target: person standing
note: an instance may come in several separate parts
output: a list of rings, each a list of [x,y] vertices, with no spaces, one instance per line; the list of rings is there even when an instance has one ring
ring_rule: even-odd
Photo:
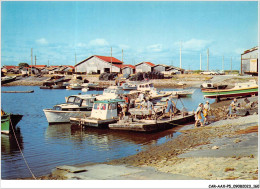
[[[170,111],[173,115],[174,117],[174,110],[176,105],[175,104],[171,97],[170,96],[169,101],[167,98],[166,104],[166,108],[167,106],[165,113],[168,113],[169,117],[170,115]]]
[[[195,117],[195,126],[196,128],[199,122],[200,124],[200,125],[202,128],[203,124],[201,120],[202,118],[201,114],[203,110],[203,103],[200,103],[197,109],[196,108]]]
[[[206,103],[203,108],[204,123],[204,125],[208,124],[208,115],[210,110],[210,106],[209,101],[206,101]]]
[[[229,115],[231,118],[234,114],[234,117],[236,117],[236,109],[238,105],[237,103],[237,99],[235,97],[234,99],[231,103],[229,107]]]
[[[151,103],[151,99],[149,99],[147,103],[147,107],[149,112],[148,116],[150,120],[151,119],[152,113],[152,111],[154,107],[152,101]]]

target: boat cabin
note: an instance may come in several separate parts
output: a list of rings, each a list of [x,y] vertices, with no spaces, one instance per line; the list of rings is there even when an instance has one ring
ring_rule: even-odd
[[[92,109],[91,116],[89,117],[94,118],[104,120],[116,118],[118,117],[117,107],[118,103],[122,103],[126,101],[119,99],[112,99],[114,100],[97,101],[95,101]]]
[[[59,104],[54,106],[53,109],[56,110],[60,110],[77,111],[87,111],[92,109],[93,104],[96,99],[96,97],[91,95],[73,95],[66,98],[66,104]]]
[[[240,89],[247,88],[251,88],[254,87],[252,88],[258,87],[258,86],[255,80],[250,80],[249,82],[241,83],[235,83],[235,85],[234,89]]]
[[[110,86],[106,89],[104,89],[103,95],[110,94],[116,94],[117,95],[124,94],[124,91],[122,87],[118,86]]]
[[[144,84],[140,84],[137,86],[137,90],[142,91],[147,91],[154,90],[154,87],[152,83],[142,83]]]

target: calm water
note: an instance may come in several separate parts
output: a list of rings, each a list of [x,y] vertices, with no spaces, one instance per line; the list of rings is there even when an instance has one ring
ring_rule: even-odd
[[[8,112],[16,113],[24,115],[22,120],[18,124],[20,132],[17,137],[24,155],[33,173],[37,176],[49,174],[54,167],[61,165],[71,165],[83,163],[102,162],[135,154],[139,151],[143,150],[152,145],[156,145],[164,143],[178,135],[176,128],[161,132],[148,134],[95,129],[96,128],[90,128],[84,131],[76,130],[71,130],[70,124],[54,125],[49,126],[43,111],[44,108],[50,108],[56,104],[65,102],[65,97],[70,95],[78,93],[82,91],[60,90],[45,90],[41,89],[37,86],[14,86],[10,87],[2,87],[1,91],[26,90],[34,90],[34,93],[1,93],[1,103],[2,109]],[[18,178],[31,177],[30,173],[25,164],[14,138],[5,135],[1,135],[1,171],[2,179],[14,179]],[[182,101],[185,107],[189,110],[196,109],[199,102],[205,102],[199,89],[196,89],[191,98],[183,98]],[[183,108],[179,99],[176,106]],[[97,93],[89,91],[88,93]]]

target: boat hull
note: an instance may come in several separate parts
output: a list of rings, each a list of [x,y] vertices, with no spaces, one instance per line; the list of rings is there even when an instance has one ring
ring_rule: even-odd
[[[70,117],[74,117],[81,118],[90,116],[91,112],[92,111],[62,111],[49,109],[45,109],[43,110],[44,112],[46,117],[49,124],[64,123],[69,123],[70,121]]]
[[[8,134],[9,134],[11,130],[11,126],[15,127],[22,118],[24,116],[17,114],[6,114],[2,116],[1,117],[1,133]]]
[[[146,120],[143,122],[132,122],[126,123],[124,122],[120,123],[120,121],[116,123],[112,124],[109,124],[109,129],[118,130],[132,131],[141,132],[149,132],[160,131],[172,128],[177,125],[182,124],[184,124],[195,121],[194,114],[189,114],[185,116],[179,115],[178,116],[171,118],[173,119],[168,118],[163,120]]]
[[[116,123],[116,120],[115,119],[111,119],[103,120],[91,118],[90,117],[88,118],[79,118],[71,117],[70,120],[71,124],[81,126],[91,127],[104,128],[108,128],[108,125],[114,123]]]
[[[229,89],[231,90],[204,90],[202,91],[204,95],[205,98],[221,98],[232,97],[247,96],[251,96],[258,95],[258,87],[254,87],[256,88],[241,89],[239,90],[235,90]]]

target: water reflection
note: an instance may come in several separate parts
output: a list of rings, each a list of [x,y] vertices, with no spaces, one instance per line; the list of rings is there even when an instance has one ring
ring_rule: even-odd
[[[77,128],[73,127],[69,124],[59,124],[57,125],[49,125],[45,132],[45,136],[48,141],[59,140],[70,141],[77,145],[81,145],[86,143],[91,146],[95,145],[97,149],[100,148],[108,150],[115,147],[124,145],[126,146],[133,145],[141,147],[159,144],[172,139],[172,138],[177,136],[181,133],[175,132],[176,128],[160,132],[154,133],[142,133],[138,132],[118,131],[107,129],[91,128],[91,127],[84,129]]]
[[[14,135],[11,131],[9,135],[3,134],[1,134],[1,150],[2,154],[6,155],[10,155],[14,156],[21,153],[20,152],[17,142],[18,141],[21,150],[23,150],[23,139],[21,135],[20,129],[18,127],[16,130],[15,128],[15,133],[17,140],[16,142],[16,140]]]

